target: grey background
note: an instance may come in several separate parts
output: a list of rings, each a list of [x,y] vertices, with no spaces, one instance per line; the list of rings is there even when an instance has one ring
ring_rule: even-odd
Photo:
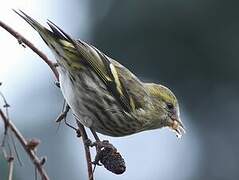
[[[195,0],[188,1],[164,0],[136,0],[126,1],[108,0],[102,1],[92,0],[88,1],[84,0],[56,1],[44,1],[40,4],[33,1],[33,8],[29,5],[20,7],[42,23],[50,19],[75,38],[80,38],[92,44],[127,67],[143,80],[161,83],[171,88],[179,99],[183,119],[188,133],[179,141],[168,129],[146,132],[122,138],[100,137],[111,140],[125,158],[127,165],[127,171],[121,176],[115,176],[101,167],[96,169],[95,178],[101,180],[119,179],[123,180],[134,179],[142,180],[149,179],[156,180],[160,179],[169,180],[230,180],[239,179],[238,136],[239,87],[238,83],[239,77],[239,50],[239,14],[237,1]],[[25,49],[18,52],[20,57],[12,61],[13,66],[21,61],[21,69],[9,70],[9,76],[1,77],[4,84],[0,88],[6,95],[11,105],[11,117],[26,136],[39,138],[42,142],[38,149],[38,154],[47,156],[46,168],[51,178],[60,180],[69,179],[73,180],[86,179],[86,167],[82,145],[80,139],[77,139],[73,131],[62,124],[57,132],[57,125],[54,121],[61,109],[63,100],[60,91],[54,85],[54,79],[51,73],[36,55]],[[35,42],[49,57],[54,58],[36,33],[10,10],[5,12],[12,15],[16,21],[13,26]],[[19,147],[24,164],[23,168],[16,164],[15,178],[21,180],[34,179],[34,169]],[[6,173],[6,161],[0,161],[0,180]],[[14,40],[11,45],[3,48],[9,49],[13,46],[19,48]],[[26,32],[21,31],[22,26],[26,28]],[[0,67],[4,60],[0,58]],[[73,119],[69,118],[70,122],[74,123]],[[4,33],[0,29],[0,34]]]

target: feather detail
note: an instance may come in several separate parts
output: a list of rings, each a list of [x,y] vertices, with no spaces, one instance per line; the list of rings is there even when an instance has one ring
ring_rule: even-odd
[[[40,24],[22,11],[18,12],[14,11],[27,22],[39,33],[42,38],[55,54],[60,57],[59,63],[66,64],[65,67],[69,72],[69,68],[80,69],[82,65],[87,65],[90,69],[96,73],[99,78],[105,85],[107,89],[117,100],[122,107],[126,112],[131,112],[135,110],[135,105],[133,99],[127,91],[127,89],[121,81],[118,74],[117,70],[115,68],[114,64],[111,63],[111,59],[109,58],[103,53],[96,48],[88,44],[81,40],[74,40],[66,33],[60,28],[52,22],[48,20],[47,24],[48,24],[52,31],[49,30]],[[62,63],[61,61],[66,61],[66,63]]]

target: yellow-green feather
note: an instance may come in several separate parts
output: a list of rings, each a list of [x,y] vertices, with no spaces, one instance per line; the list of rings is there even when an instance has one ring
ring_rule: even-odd
[[[52,50],[55,53],[60,57],[59,63],[66,67],[66,69],[79,70],[82,68],[83,64],[87,63],[103,82],[115,98],[118,99],[123,108],[127,111],[133,111],[135,108],[135,104],[132,98],[128,93],[126,89],[121,82],[117,71],[114,66],[111,62],[109,58],[97,49],[94,47],[80,40],[74,40],[53,23],[49,21],[48,24],[52,31],[49,30],[40,24],[28,15],[21,11],[20,12],[14,11],[19,15],[35,29],[46,43]]]
[[[175,96],[169,89],[164,86],[152,83],[145,83],[145,87],[149,90],[148,91],[151,95],[152,96],[168,103],[172,103],[175,106],[177,106],[177,100]]]

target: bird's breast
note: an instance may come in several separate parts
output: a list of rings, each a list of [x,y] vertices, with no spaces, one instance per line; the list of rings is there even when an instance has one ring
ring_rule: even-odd
[[[108,135],[113,136],[122,136],[134,133],[138,130],[141,124],[124,111],[121,106],[108,90],[101,80],[97,76],[94,72],[88,69],[82,70],[78,72],[70,73],[62,68],[59,72],[60,76],[59,77],[61,89],[63,95],[66,101],[77,118],[83,125],[94,128],[98,132]]]

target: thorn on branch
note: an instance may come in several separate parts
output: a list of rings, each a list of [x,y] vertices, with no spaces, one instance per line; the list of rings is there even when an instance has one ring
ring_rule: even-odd
[[[55,81],[55,85],[59,88],[60,88],[60,82],[59,81]]]
[[[49,180],[48,176],[45,170],[40,163],[40,161],[39,159],[34,152],[28,146],[29,143],[28,142],[21,133],[11,121],[11,120],[7,118],[7,114],[6,116],[1,109],[0,107],[0,120],[3,120],[4,124],[7,124],[7,127],[12,130],[11,131],[15,137],[20,143],[26,152],[37,169],[39,173],[43,180]],[[13,161],[12,160],[10,164],[9,162],[9,178],[12,174],[13,164]],[[3,152],[5,152],[2,146],[1,149],[3,149]],[[11,179],[10,177],[9,179]]]
[[[34,139],[36,138],[32,139],[31,139],[27,141],[27,148],[29,148],[31,150],[36,150],[36,147],[40,144],[40,140],[38,139]]]
[[[81,135],[81,132],[78,128],[76,131],[78,139],[79,138],[83,135]]]
[[[43,165],[46,163],[47,159],[46,155],[45,157],[44,155],[41,159],[40,164]]]
[[[5,108],[9,108],[11,106],[7,103],[6,103],[2,106]]]
[[[23,42],[23,40],[20,36],[19,38],[17,38],[19,44],[23,46],[22,47],[26,48],[26,46]]]
[[[14,157],[13,156],[9,156],[7,159],[7,160],[9,163],[14,160]]]

